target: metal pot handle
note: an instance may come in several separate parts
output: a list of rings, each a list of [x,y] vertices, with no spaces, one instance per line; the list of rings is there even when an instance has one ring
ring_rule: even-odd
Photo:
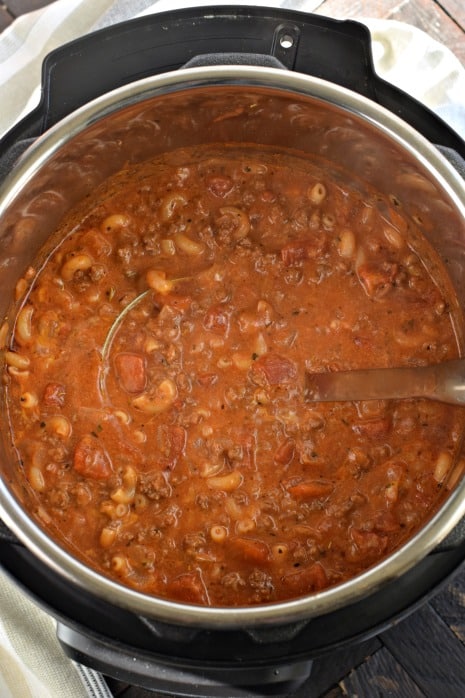
[[[20,541],[16,537],[5,524],[0,518],[0,542],[3,542],[11,544],[21,544]]]
[[[441,145],[437,145],[438,150],[440,151],[449,162],[457,171],[461,177],[465,180],[465,160],[459,153],[452,149]]]
[[[276,68],[286,70],[288,69],[278,58],[273,55],[249,53],[225,52],[216,53],[200,54],[192,58],[181,67],[186,68],[191,68],[207,66],[226,65],[245,65]]]
[[[465,519],[462,519],[453,529],[441,542],[438,546],[435,547],[431,554],[446,552],[451,550],[455,550],[464,545],[465,541]]]

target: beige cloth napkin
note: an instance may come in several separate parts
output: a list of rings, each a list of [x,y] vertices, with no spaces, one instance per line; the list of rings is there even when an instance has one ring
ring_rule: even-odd
[[[361,19],[370,28],[373,54],[376,71],[378,75],[414,97],[434,111],[447,122],[465,139],[465,68],[450,50],[417,28],[394,20]]]
[[[83,684],[83,678],[79,668],[66,657],[56,637],[54,620],[36,605],[0,569],[0,698],[85,698],[90,694]]]

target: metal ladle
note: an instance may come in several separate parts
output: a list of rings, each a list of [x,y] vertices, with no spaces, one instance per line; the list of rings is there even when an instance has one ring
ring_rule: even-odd
[[[307,372],[304,393],[305,402],[329,402],[389,399],[426,398],[455,405],[465,405],[465,359],[458,359],[421,367],[380,368],[317,373]]]

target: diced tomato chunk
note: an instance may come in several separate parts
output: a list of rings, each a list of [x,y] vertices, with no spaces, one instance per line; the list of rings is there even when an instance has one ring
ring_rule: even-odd
[[[361,283],[367,294],[372,297],[383,297],[390,289],[397,273],[398,269],[397,265],[385,261],[382,265],[373,263],[366,263],[361,265],[358,270],[358,275]]]
[[[233,537],[230,542],[233,550],[239,557],[257,565],[263,565],[270,561],[270,552],[268,546],[262,541],[256,539],[241,537]]]
[[[73,464],[76,471],[85,477],[96,479],[107,479],[111,474],[113,470],[112,463],[105,449],[100,445],[95,437],[89,436],[84,436],[77,445],[74,454],[74,459]]]
[[[277,354],[271,353],[265,353],[256,360],[250,369],[252,380],[259,385],[269,384],[270,385],[290,384],[297,376],[297,366],[290,360]]]
[[[135,353],[119,353],[114,360],[116,373],[123,389],[129,393],[138,393],[144,391],[147,381],[145,363],[144,357]]]
[[[323,250],[325,241],[322,235],[314,235],[304,240],[295,241],[285,244],[281,250],[281,256],[283,263],[286,267],[296,265],[306,260],[315,258],[321,254]]]
[[[320,590],[326,587],[328,583],[326,572],[320,563],[314,563],[309,566],[284,576],[282,579],[284,589],[293,595],[302,595]]]
[[[65,399],[66,391],[65,386],[59,383],[48,383],[45,387],[43,397],[43,401],[45,405],[50,406],[59,407],[63,407],[65,403]]]
[[[201,576],[200,572],[196,571],[182,574],[173,579],[168,585],[169,595],[176,600],[185,602],[205,605],[209,605],[209,601],[207,592]]]
[[[288,492],[295,498],[301,500],[307,500],[327,496],[332,492],[334,488],[331,482],[320,480],[313,480],[311,481],[305,481],[292,486],[288,487]]]

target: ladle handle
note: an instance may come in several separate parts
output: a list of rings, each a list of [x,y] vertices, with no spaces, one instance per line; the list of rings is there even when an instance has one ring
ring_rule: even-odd
[[[465,359],[459,359],[423,367],[412,367],[369,369],[311,374],[306,374],[305,399],[310,402],[347,401],[385,399],[425,398],[456,405],[465,405]]]

